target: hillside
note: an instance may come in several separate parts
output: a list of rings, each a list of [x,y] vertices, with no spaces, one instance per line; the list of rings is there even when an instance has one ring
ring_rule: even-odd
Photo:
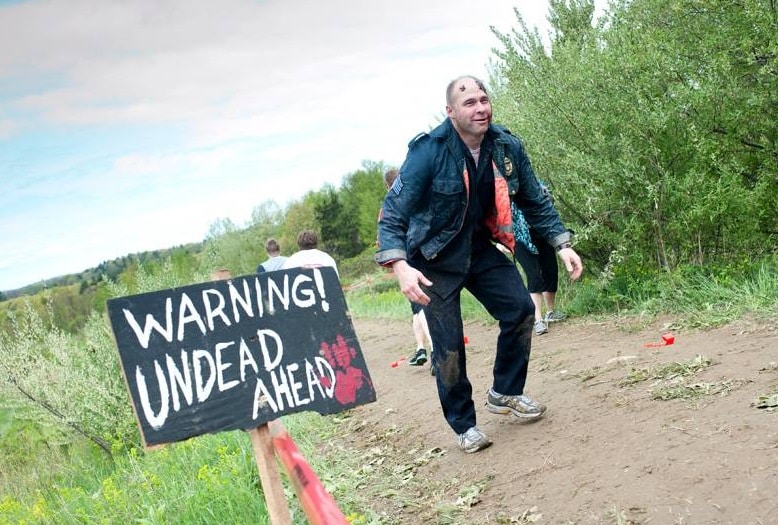
[[[141,264],[153,264],[163,261],[177,253],[184,253],[195,257],[203,250],[203,243],[189,243],[189,244],[158,250],[135,253],[100,263],[98,266],[76,273],[57,276],[40,282],[33,283],[17,289],[0,291],[0,301],[23,296],[30,296],[48,288],[76,285],[83,286],[91,285],[100,282],[104,277],[111,281],[134,265]]]

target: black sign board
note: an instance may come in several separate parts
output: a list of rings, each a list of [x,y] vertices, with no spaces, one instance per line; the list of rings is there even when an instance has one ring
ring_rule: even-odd
[[[125,377],[146,446],[178,441],[206,433],[226,430],[255,428],[280,416],[302,411],[315,411],[321,414],[335,413],[376,400],[375,392],[355,334],[336,272],[331,268],[295,269],[251,275],[109,300],[108,309]]]

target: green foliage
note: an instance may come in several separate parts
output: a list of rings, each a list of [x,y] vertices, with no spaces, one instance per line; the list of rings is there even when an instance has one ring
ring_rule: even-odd
[[[15,418],[60,431],[47,436],[48,444],[66,444],[72,442],[76,433],[85,436],[108,451],[112,442],[131,447],[139,445],[139,435],[127,393],[111,328],[106,316],[96,311],[89,316],[78,334],[69,334],[53,324],[52,300],[47,301],[49,315],[45,319],[34,306],[32,299],[26,299],[22,311],[11,316],[9,332],[0,332],[0,405],[15,409]],[[192,281],[208,281],[208,276],[196,273],[186,280],[179,276],[172,259],[150,270],[139,265],[131,279],[105,285],[111,296],[121,296],[179,287]]]
[[[343,202],[346,207],[354,210],[355,222],[351,228],[356,230],[360,250],[371,249],[375,247],[377,236],[377,218],[386,190],[383,180],[383,174],[388,168],[382,163],[376,163],[365,161],[362,169],[344,177],[340,190]]]
[[[203,256],[200,267],[206,273],[223,268],[228,269],[234,276],[250,274],[255,272],[258,265],[267,257],[264,247],[267,238],[277,236],[283,219],[283,213],[277,204],[272,201],[266,201],[254,209],[251,222],[243,227],[236,225],[229,219],[223,219],[213,224],[206,238]]]
[[[706,327],[717,326],[753,312],[761,312],[766,316],[778,314],[778,258],[772,257],[757,261],[723,266],[684,265],[672,272],[660,270],[636,269],[629,271],[618,270],[610,278],[602,277],[596,279],[588,277],[577,283],[570,283],[562,277],[558,297],[559,304],[565,305],[565,310],[578,315],[624,313],[657,316],[661,314],[676,314],[676,324],[694,327]]]
[[[7,299],[11,299],[24,296],[32,296],[47,290],[74,285],[78,287],[79,293],[85,293],[105,280],[113,280],[122,275],[131,274],[139,263],[150,266],[171,257],[176,261],[176,268],[180,271],[197,268],[197,256],[202,250],[202,243],[191,243],[167,249],[150,251],[126,255],[110,261],[104,261],[96,267],[85,270],[79,273],[63,275],[32,284],[16,290],[6,291],[5,295]]]
[[[65,444],[72,440],[74,431],[87,437],[107,450],[111,440],[117,438],[131,440],[137,432],[129,405],[113,339],[105,318],[97,313],[90,316],[80,337],[70,335],[42,320],[37,311],[28,303],[20,317],[12,320],[11,333],[0,332],[0,403],[15,410],[15,418],[31,421],[48,428],[62,430],[47,437],[50,444]]]
[[[762,255],[773,250],[778,213],[771,203],[778,199],[775,89],[778,27],[774,7],[763,1],[640,0],[614,3],[611,13],[594,25],[590,0],[552,2],[550,48],[544,47],[539,35],[522,24],[512,34],[496,34],[505,48],[498,55],[495,114],[524,139],[540,177],[551,183],[561,214],[578,235],[578,248],[593,268],[608,272],[619,266],[672,269],[684,264],[726,264],[746,253]]]
[[[352,257],[361,251],[362,247],[359,238],[359,232],[354,229],[357,217],[356,210],[346,205],[338,191],[331,187],[327,187],[320,193],[318,201],[315,206],[315,216],[321,228],[319,248],[337,258]]]
[[[300,200],[289,204],[286,210],[280,239],[283,254],[289,255],[297,251],[296,239],[299,232],[309,229],[319,232],[321,231],[321,226],[316,216],[316,202],[319,197],[317,193],[313,192],[309,192]]]
[[[376,247],[372,246],[367,248],[359,254],[349,259],[344,259],[338,262],[338,265],[341,282],[345,285],[349,285],[351,282],[358,281],[368,278],[378,273],[386,273],[386,270],[380,269],[375,262],[374,256]]]
[[[113,464],[101,464],[92,454],[82,453],[56,459],[41,468],[42,478],[4,492],[0,502],[0,523],[136,523],[201,524],[224,523],[268,523],[269,517],[264,502],[250,439],[246,433],[237,431],[203,436],[146,453],[134,449],[117,457]],[[361,520],[353,523],[377,523],[377,518],[357,488],[362,479],[353,473],[359,469],[359,458],[329,450],[323,455],[321,443],[340,431],[338,420],[311,414],[299,414],[283,420],[304,456],[345,514]],[[284,476],[282,477],[294,524],[306,524],[307,520]]]
[[[315,215],[320,228],[322,247],[339,261],[355,257],[370,247],[374,247],[377,236],[377,216],[386,190],[383,181],[383,173],[386,168],[382,163],[363,162],[363,169],[346,175],[343,179],[341,185],[337,190],[330,186],[325,186],[318,194],[314,205]]]
[[[362,169],[346,175],[338,189],[326,183],[320,190],[308,192],[300,200],[291,202],[282,212],[273,201],[265,202],[256,209],[250,225],[242,228],[226,218],[212,225],[206,241],[200,267],[209,271],[220,268],[227,268],[234,275],[242,275],[254,272],[258,264],[265,260],[264,244],[267,238],[274,237],[280,242],[282,254],[289,255],[297,250],[296,239],[299,232],[310,228],[319,234],[320,248],[330,253],[340,265],[345,264],[345,271],[340,271],[343,277],[357,277],[367,267],[365,254],[374,247],[377,234],[377,217],[385,191],[383,179],[384,164],[365,161]]]

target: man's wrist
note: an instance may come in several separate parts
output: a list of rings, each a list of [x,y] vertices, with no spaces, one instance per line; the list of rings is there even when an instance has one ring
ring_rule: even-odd
[[[557,252],[561,251],[563,249],[572,248],[572,246],[571,242],[567,241],[565,241],[557,246],[556,249]]]
[[[400,266],[407,265],[407,261],[404,259],[399,259],[392,261],[389,265],[393,270],[397,267]]]

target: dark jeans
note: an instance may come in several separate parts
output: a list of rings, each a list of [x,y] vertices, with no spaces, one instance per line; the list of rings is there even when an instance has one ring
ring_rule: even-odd
[[[425,274],[434,284],[426,290],[432,301],[424,308],[434,348],[432,358],[437,369],[436,377],[439,396],[444,415],[454,432],[460,435],[476,424],[476,414],[472,394],[472,386],[467,377],[465,348],[460,298],[462,288],[466,288],[500,324],[493,371],[493,389],[500,394],[515,395],[523,393],[526,379],[531,347],[531,337],[534,318],[534,306],[515,265],[492,245],[473,251],[469,271],[465,276],[438,272],[429,272]],[[453,293],[438,296],[436,288],[446,291],[454,289]]]
[[[527,289],[532,293],[538,293],[547,292],[556,293],[558,288],[558,263],[555,249],[532,229],[530,229],[531,240],[538,250],[538,254],[533,254],[520,242],[516,242],[515,257],[524,270],[527,278]]]

